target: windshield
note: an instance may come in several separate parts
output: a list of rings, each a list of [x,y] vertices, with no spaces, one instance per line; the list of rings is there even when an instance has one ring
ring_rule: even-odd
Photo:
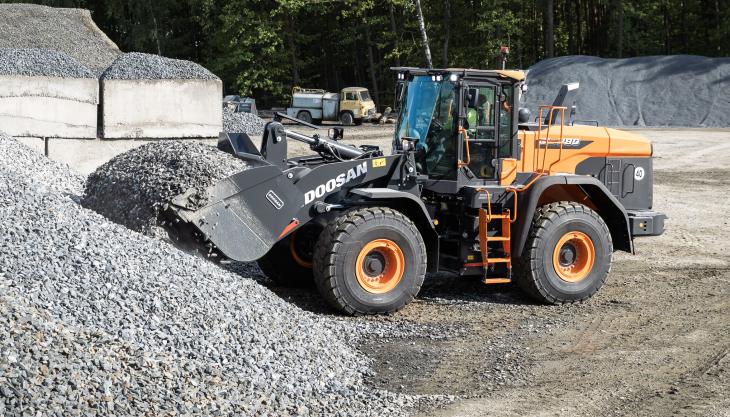
[[[455,99],[455,88],[453,83],[446,80],[440,81],[435,81],[429,76],[416,76],[406,84],[405,89],[401,97],[399,122],[396,131],[396,140],[405,137],[419,139],[416,144],[418,167],[419,172],[433,177],[444,178],[456,178],[456,163],[458,144],[455,137],[455,122],[458,118],[458,110]]]
[[[362,101],[367,101],[371,100],[371,99],[370,95],[368,91],[362,91],[361,90],[360,95]]]

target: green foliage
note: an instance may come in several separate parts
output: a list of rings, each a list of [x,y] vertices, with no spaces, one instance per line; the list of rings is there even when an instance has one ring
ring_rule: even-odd
[[[39,0],[35,2],[53,6],[90,8],[98,25],[124,50],[160,53],[166,56],[197,61],[223,78],[225,91],[257,96],[262,106],[286,105],[293,85],[336,90],[346,86],[363,86],[373,89],[373,72],[382,103],[376,103],[382,108],[392,103],[394,80],[389,67],[397,65],[424,66],[423,50],[412,0]],[[730,4],[725,0],[554,0],[554,49],[556,55],[583,54],[611,57],[659,54],[694,54],[725,57],[729,49],[724,41],[730,34]],[[500,65],[499,46],[508,45],[512,51],[507,66],[525,68],[546,57],[544,43],[546,32],[544,13],[548,0],[421,0],[435,67],[446,65],[458,67],[493,68]]]

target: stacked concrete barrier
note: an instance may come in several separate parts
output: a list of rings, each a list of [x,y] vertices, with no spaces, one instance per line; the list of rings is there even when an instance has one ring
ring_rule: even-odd
[[[140,138],[156,138],[217,137],[222,129],[222,84],[220,79],[200,65],[188,61],[176,60],[153,55],[138,53],[129,53],[121,56],[101,75],[103,137],[109,139]]]
[[[97,138],[97,109],[99,93],[97,80],[89,69],[64,53],[45,49],[24,49],[0,48],[0,125],[9,134],[17,136],[76,138]]]

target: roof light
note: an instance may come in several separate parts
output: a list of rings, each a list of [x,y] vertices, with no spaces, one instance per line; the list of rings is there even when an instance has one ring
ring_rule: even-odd
[[[455,82],[457,81],[459,77],[458,76],[457,74],[451,74],[450,77],[450,81]]]

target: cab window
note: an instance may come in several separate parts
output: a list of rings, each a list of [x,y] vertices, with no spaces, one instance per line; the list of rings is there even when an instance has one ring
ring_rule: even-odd
[[[357,100],[356,93],[354,92],[345,92],[344,95],[344,100],[353,100],[351,101]]]
[[[458,119],[458,109],[455,85],[448,80],[436,81],[429,76],[417,76],[407,83],[401,97],[400,108],[400,115],[395,137],[399,139],[406,137],[416,140],[416,160],[418,173],[426,174],[435,179],[447,179],[452,180],[456,178],[457,159],[459,143],[456,134],[456,123]]]
[[[371,100],[371,98],[368,91],[361,91],[360,93],[360,97],[362,101],[366,101]]]

